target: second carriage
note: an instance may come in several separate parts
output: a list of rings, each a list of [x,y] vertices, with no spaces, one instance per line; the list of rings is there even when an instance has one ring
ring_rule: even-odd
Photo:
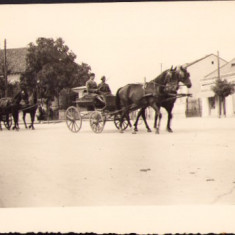
[[[82,124],[84,120],[88,120],[90,124],[91,129],[96,133],[100,133],[102,132],[107,121],[113,121],[116,128],[119,129],[120,127],[120,110],[116,110],[116,98],[114,95],[110,95],[94,96],[85,95],[81,98],[79,98],[75,101],[73,106],[68,107],[65,113],[65,118],[67,126],[69,130],[75,133],[80,131]],[[125,119],[122,125],[122,129],[124,130],[128,127],[128,123]]]

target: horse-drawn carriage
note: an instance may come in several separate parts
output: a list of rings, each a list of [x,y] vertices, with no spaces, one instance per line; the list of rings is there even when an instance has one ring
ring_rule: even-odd
[[[94,133],[98,133],[102,132],[107,121],[113,121],[118,130],[120,126],[120,111],[116,107],[116,98],[114,95],[110,95],[94,96],[86,95],[79,99],[74,102],[74,106],[70,106],[66,111],[65,116],[68,129],[73,132],[79,132],[82,126],[83,120],[89,120],[90,126]],[[122,126],[123,130],[127,128],[127,122],[124,122]]]
[[[65,115],[67,126],[73,132],[79,132],[82,126],[82,120],[89,119],[91,128],[96,133],[100,133],[102,132],[107,121],[114,121],[115,126],[121,132],[129,126],[132,127],[130,120],[129,114],[134,111],[140,109],[138,117],[142,116],[147,129],[150,130],[145,119],[145,111],[147,107],[152,107],[155,111],[155,115],[154,128],[156,129],[156,133],[159,133],[160,121],[161,115],[160,110],[161,105],[168,111],[168,121],[167,128],[169,132],[171,132],[170,121],[172,117],[171,113],[176,99],[185,96],[189,96],[189,94],[177,94],[177,90],[179,89],[179,82],[183,83],[183,86],[191,87],[190,75],[185,68],[181,66],[174,69],[172,68],[165,71],[156,78],[144,84],[128,84],[117,91],[116,96],[111,95],[103,96],[92,96],[87,95],[75,101],[75,105],[68,108]],[[135,126],[133,133],[137,130],[137,120],[134,125]],[[158,116],[159,118],[159,122],[157,123]]]
[[[10,128],[18,130],[19,128],[18,117],[19,119],[19,112],[22,111],[23,113],[23,119],[26,129],[27,127],[27,126],[25,118],[26,113],[29,113],[31,117],[31,123],[28,127],[33,129],[34,129],[34,121],[35,115],[37,108],[37,98],[35,93],[31,91],[26,91],[26,89],[21,89],[14,97],[10,97],[0,98],[0,130],[2,130],[2,127],[1,122],[3,122],[5,127],[9,130],[12,129]],[[14,126],[12,127],[12,126],[14,120]]]
[[[5,127],[9,130],[11,128],[12,124],[12,113],[8,110],[10,110],[10,99],[8,98],[1,98],[0,101],[0,130],[1,128],[2,130],[1,121],[3,122]]]

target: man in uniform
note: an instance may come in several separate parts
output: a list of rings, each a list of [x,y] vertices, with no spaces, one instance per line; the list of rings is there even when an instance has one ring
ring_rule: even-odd
[[[92,73],[90,74],[90,78],[86,83],[87,92],[89,97],[92,98],[92,99],[96,106],[97,104],[97,100],[99,104],[104,105],[104,99],[99,94],[99,92],[97,84],[94,80],[95,79],[95,75],[96,74]]]
[[[90,74],[90,79],[86,82],[86,86],[88,94],[97,94],[98,90],[97,92],[97,84],[94,80],[95,78],[95,74],[93,73]]]
[[[101,94],[106,95],[111,94],[111,91],[108,84],[106,82],[106,77],[104,76],[102,76],[101,79],[102,82],[98,85],[98,90]]]

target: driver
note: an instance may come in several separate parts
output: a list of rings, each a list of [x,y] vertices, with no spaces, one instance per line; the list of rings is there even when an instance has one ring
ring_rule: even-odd
[[[111,94],[111,91],[109,86],[106,82],[106,77],[104,76],[102,76],[101,79],[102,82],[98,85],[98,89],[101,94],[106,95],[107,95]]]

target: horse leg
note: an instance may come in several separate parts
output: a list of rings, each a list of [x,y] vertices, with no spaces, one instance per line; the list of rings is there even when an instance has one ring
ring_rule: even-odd
[[[31,123],[30,128],[31,126],[32,130],[35,130],[34,126],[34,122],[36,110],[30,113],[31,119]]]
[[[160,107],[158,107],[155,103],[150,106],[155,110],[155,118],[154,123],[155,133],[158,134],[159,134],[160,124],[160,120],[159,120],[158,124],[157,122],[158,116],[159,118],[159,119],[161,118]]]
[[[173,117],[172,112],[172,111],[174,104],[172,105],[172,104],[167,107],[165,107],[166,110],[168,114],[168,117],[166,130],[171,133],[174,131],[171,129],[171,121]]]
[[[23,111],[23,119],[26,130],[28,128],[27,125],[25,118],[26,114],[27,113]]]
[[[124,131],[122,127],[124,120],[124,111],[120,116],[119,128],[119,132],[122,133],[124,133]]]
[[[170,133],[174,132],[173,131],[171,128],[171,121],[173,117],[172,113],[169,111],[168,114],[167,129],[167,131]]]
[[[146,118],[145,111],[147,109],[141,109],[143,110],[141,115],[142,115],[143,120],[145,124],[147,131],[148,132],[152,132],[149,126],[148,125]]]
[[[125,117],[128,123],[128,125],[131,129],[132,127],[130,120],[129,114],[127,110],[124,110],[121,115],[120,119],[120,123],[119,130],[120,128],[120,133],[124,133],[124,131],[122,127],[124,120]]]
[[[9,119],[9,113],[6,114],[6,115],[7,129],[10,130]]]
[[[19,129],[18,118],[18,114],[19,116],[18,109],[17,111],[13,111],[12,114],[14,121],[14,125],[12,129],[14,130],[14,129],[18,131]]]
[[[138,131],[138,127],[136,126],[138,126],[138,122],[140,117],[142,114],[142,109],[140,110],[139,111],[137,115],[136,120],[133,126],[134,126],[134,130],[137,131]]]
[[[136,134],[136,132],[135,128],[133,128],[131,123],[130,118],[128,111],[127,111],[125,115],[128,123],[128,125],[132,130],[132,134]]]
[[[159,125],[160,119],[162,116],[162,114],[160,112],[160,108],[159,106],[158,111],[155,111],[154,124],[154,129],[156,129],[158,125],[160,128],[160,123]],[[159,118],[159,122],[158,121],[158,116]]]
[[[0,131],[2,131],[2,127],[1,123],[2,121],[0,119]]]
[[[162,117],[162,114],[159,110],[159,114],[158,117],[159,115],[159,120],[157,125],[158,135],[160,130],[160,125]]]

